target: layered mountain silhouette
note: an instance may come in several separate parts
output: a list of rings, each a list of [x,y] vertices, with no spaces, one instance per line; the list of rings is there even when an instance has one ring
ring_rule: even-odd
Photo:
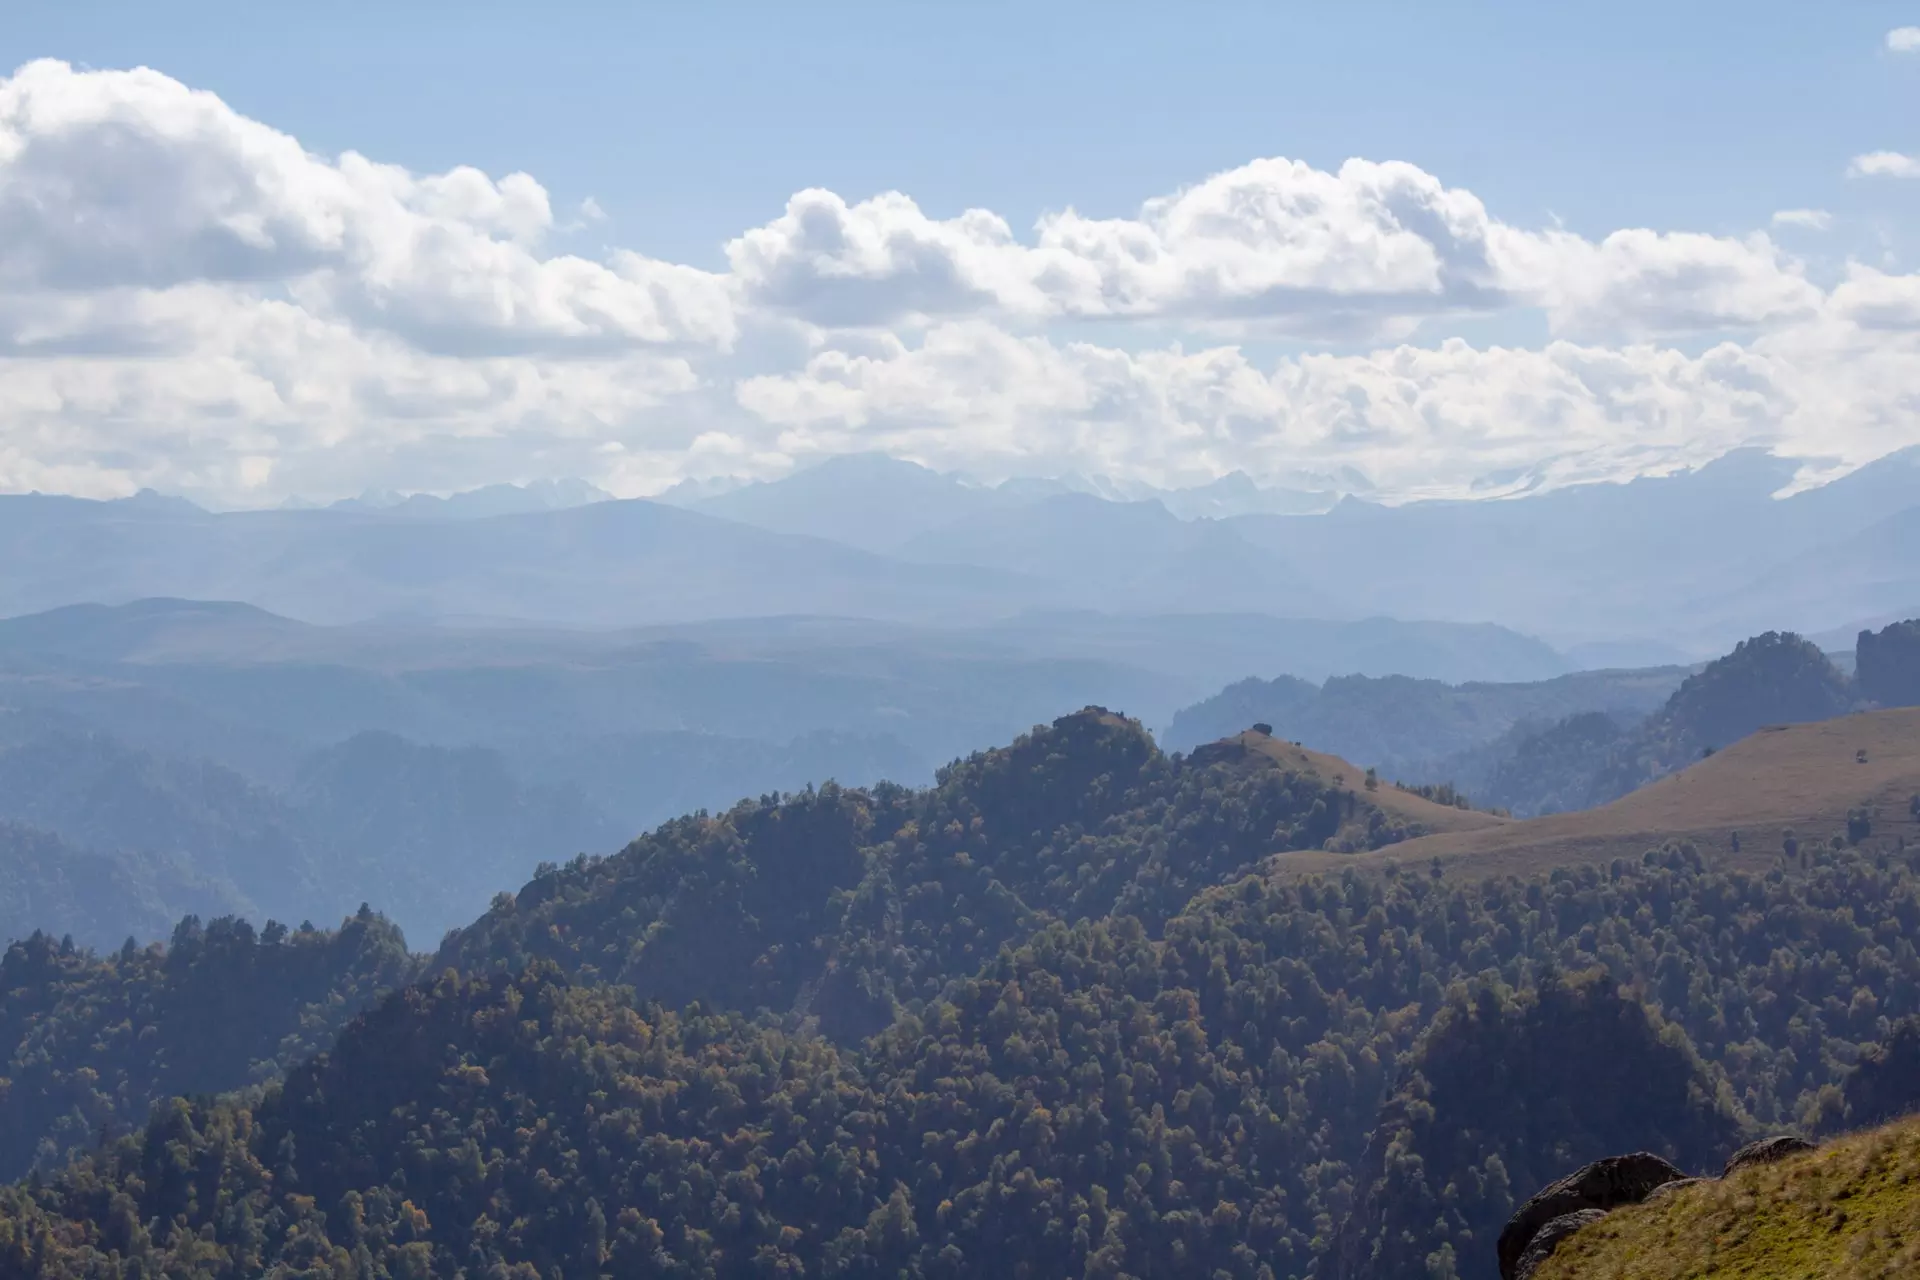
[[[950,626],[1063,607],[1131,616],[1228,612],[1335,621],[1377,616],[1498,624],[1541,636],[1575,655],[1574,665],[1646,665],[1710,652],[1771,625],[1813,634],[1920,605],[1919,451],[1906,449],[1822,487],[1800,488],[1796,464],[1746,449],[1687,473],[1502,499],[1381,505],[1350,496],[1325,509],[1315,494],[1263,489],[1241,476],[1198,490],[1125,492],[1068,482],[1015,482],[989,487],[877,455],[838,458],[778,481],[713,493],[682,491],[667,502],[605,500],[581,485],[502,486],[451,497],[374,495],[323,510],[214,513],[153,494],[107,503],[31,495],[0,498],[0,612],[18,614],[79,602],[119,603],[151,596],[237,600],[308,621],[477,618],[569,625],[619,626],[806,613]]]

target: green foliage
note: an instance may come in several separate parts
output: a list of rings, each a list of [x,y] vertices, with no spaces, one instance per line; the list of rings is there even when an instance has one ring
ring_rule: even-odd
[[[1525,816],[1580,810],[1614,797],[1600,797],[1598,774],[1608,756],[1628,739],[1628,732],[1613,716],[1596,711],[1576,714],[1543,729],[1527,726],[1507,742],[1482,791],[1488,800]]]
[[[1198,892],[1246,873],[1273,852],[1321,847],[1344,831],[1366,849],[1414,834],[1336,785],[1280,769],[1264,756],[1198,753],[1185,761],[1160,754],[1137,723],[1091,708],[941,770],[936,787],[919,793],[885,786],[859,791],[834,787],[745,803],[718,817],[696,816],[665,825],[609,859],[582,859],[541,876],[444,946],[436,964],[474,971],[548,959],[580,978],[630,984],[646,999],[818,1016],[821,1027],[845,1042],[879,1030],[1044,924],[1130,914],[1156,930]]]
[[[1908,620],[1890,625],[1879,632],[1861,631],[1856,642],[1856,678],[1862,697],[1881,707],[1920,705],[1920,620]]]
[[[411,973],[396,936],[369,915],[336,934],[253,935],[244,925],[184,926],[173,946],[98,960],[40,938],[7,957],[5,1132],[31,1132],[44,1175],[0,1194],[0,1274],[34,1277],[591,1275],[908,1277],[1289,1277],[1483,1272],[1497,1221],[1537,1185],[1614,1146],[1661,1148],[1698,1167],[1756,1127],[1811,1129],[1883,1096],[1920,1005],[1920,853],[1807,846],[1791,875],[1712,872],[1686,844],[1540,878],[1465,884],[1399,870],[1300,881],[1254,874],[1266,857],[1371,831],[1365,798],[1234,743],[1168,758],[1132,723],[1093,708],[945,769],[931,790],[823,788],[672,822],[615,856],[550,867],[442,948],[435,982],[403,989],[348,1023],[373,993]],[[55,1169],[99,1128],[117,1131],[152,1107],[151,1123]],[[255,1083],[225,1100],[165,1101]]]
[[[365,910],[333,932],[270,924],[260,933],[237,918],[181,921],[169,946],[133,947],[101,957],[38,933],[6,949],[0,968],[0,1176],[17,1177],[31,1165],[49,1171],[105,1134],[123,1133],[145,1122],[150,1105],[169,1096],[231,1090],[269,1077],[324,1047],[343,1024],[380,994],[410,981],[415,966],[395,928]]]
[[[337,1045],[252,1101],[169,1105],[149,1128],[47,1180],[9,1192],[0,1213],[0,1273],[33,1276],[323,1274],[634,1275],[1302,1277],[1328,1265],[1342,1225],[1388,1173],[1434,1211],[1390,1218],[1392,1256],[1484,1271],[1485,1225],[1503,1205],[1594,1149],[1628,1139],[1706,1162],[1749,1125],[1781,1126],[1815,1114],[1894,1019],[1920,1012],[1920,869],[1907,860],[1853,850],[1818,855],[1807,876],[1712,873],[1685,847],[1597,868],[1463,886],[1406,874],[1293,884],[1248,878],[1208,892],[1154,935],[1135,918],[1050,922],[858,1047],[692,1008],[680,1013],[572,980],[550,961],[409,990],[350,1027]],[[862,810],[847,793],[816,794],[799,815],[832,833]],[[1089,780],[1032,745],[1019,766]],[[1095,790],[1061,802],[1088,816],[1113,809]],[[1555,975],[1598,968],[1611,976],[1562,985]],[[1392,1163],[1367,1147],[1399,1132]]]
[[[1619,797],[1699,758],[1706,748],[1735,742],[1769,724],[1819,721],[1843,714],[1853,707],[1854,694],[1849,682],[1814,643],[1792,633],[1768,632],[1739,643],[1734,650],[1685,680],[1659,713],[1606,753],[1589,796],[1597,803]]]
[[[1863,1050],[1857,1067],[1844,1081],[1836,1120],[1848,1128],[1859,1128],[1920,1112],[1920,1017],[1907,1016],[1894,1023],[1882,1041]]]
[[[1405,1065],[1403,1082],[1383,1112],[1363,1164],[1358,1205],[1346,1225],[1329,1275],[1335,1280],[1421,1274],[1437,1246],[1460,1258],[1488,1256],[1508,1219],[1530,1194],[1568,1171],[1605,1156],[1649,1150],[1685,1167],[1704,1168],[1723,1160],[1743,1134],[1743,1120],[1681,1034],[1592,974],[1571,982],[1551,981],[1517,998],[1498,983],[1455,993]]]

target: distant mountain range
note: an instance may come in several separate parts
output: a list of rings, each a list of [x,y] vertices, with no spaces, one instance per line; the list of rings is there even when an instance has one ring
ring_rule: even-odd
[[[1081,481],[1020,481],[989,487],[878,455],[842,457],[782,479],[720,491],[693,485],[653,501],[612,499],[579,481],[495,487],[449,497],[368,495],[323,509],[214,513],[152,493],[110,503],[33,495],[0,497],[0,614],[24,614],[80,602],[121,603],[154,596],[237,600],[310,622],[481,620],[558,626],[625,627],[806,614],[956,628],[1009,620],[1034,611],[1078,610],[1128,616],[1229,613],[1344,621],[1375,617],[1497,624],[1543,638],[1566,655],[1565,667],[1653,665],[1699,659],[1767,626],[1824,636],[1920,607],[1920,449],[1900,452],[1827,485],[1791,494],[1796,464],[1748,449],[1682,475],[1498,500],[1384,506],[1327,491],[1265,489],[1238,475],[1198,490],[1126,492]]]
[[[1239,608],[1236,596],[1259,595],[1261,612],[1314,617],[1387,616],[1494,622],[1548,638],[1580,666],[1640,666],[1707,656],[1745,635],[1783,624],[1814,634],[1912,613],[1920,602],[1920,449],[1907,449],[1824,486],[1776,498],[1795,484],[1797,463],[1744,449],[1694,471],[1622,484],[1595,484],[1502,500],[1425,502],[1389,507],[1356,496],[1261,489],[1240,475],[1201,491],[1094,494],[1065,485],[1013,484],[987,489],[904,462],[868,455],[836,459],[784,479],[685,499],[689,507],[771,531],[818,536],[928,563],[959,563],[1132,592],[1138,609]]]

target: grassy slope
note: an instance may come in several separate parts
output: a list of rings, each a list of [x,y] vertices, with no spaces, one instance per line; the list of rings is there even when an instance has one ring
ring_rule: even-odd
[[[1848,810],[1861,805],[1878,809],[1873,835],[1920,837],[1907,809],[1911,796],[1920,792],[1920,708],[1903,708],[1762,730],[1705,760],[1612,803],[1592,810],[1434,834],[1367,855],[1291,854],[1275,863],[1278,871],[1321,872],[1378,863],[1390,858],[1406,863],[1438,857],[1453,872],[1524,875],[1553,866],[1635,856],[1669,839],[1687,839],[1722,863],[1764,868],[1779,860],[1784,832],[1791,827],[1803,842],[1823,841],[1845,827]],[[1732,853],[1731,834],[1740,832],[1742,853]]]
[[[1510,819],[1479,811],[1464,810],[1433,802],[1413,793],[1402,791],[1383,781],[1373,792],[1364,790],[1366,770],[1337,756],[1304,748],[1287,741],[1250,731],[1224,741],[1240,745],[1251,754],[1267,757],[1287,772],[1311,776],[1327,784],[1352,790],[1365,804],[1379,808],[1393,818],[1438,833],[1456,834],[1490,830],[1513,824]]]
[[[1920,1116],[1833,1141],[1817,1151],[1773,1165],[1746,1168],[1725,1181],[1701,1182],[1643,1205],[1617,1211],[1567,1240],[1534,1280],[1792,1280],[1829,1277],[1859,1280],[1920,1276]]]

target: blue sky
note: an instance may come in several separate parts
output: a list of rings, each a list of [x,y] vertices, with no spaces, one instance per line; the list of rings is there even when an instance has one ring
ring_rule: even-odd
[[[940,216],[984,204],[1022,227],[1047,208],[1124,215],[1146,198],[1259,155],[1288,155],[1328,168],[1351,156],[1404,159],[1478,194],[1514,222],[1561,220],[1590,235],[1635,225],[1735,232],[1761,226],[1775,209],[1813,205],[1882,225],[1904,239],[1920,201],[1889,202],[1845,179],[1847,158],[1865,150],[1920,148],[1920,64],[1883,49],[1884,32],[1920,18],[1917,4],[1752,2],[1218,4],[584,3],[50,3],[15,0],[0,31],[0,65],[48,55],[100,67],[155,66],[324,151],[356,150],[425,171],[469,163],[491,172],[530,171],[563,200],[593,196],[613,217],[623,240],[666,258],[720,266],[722,239],[775,213],[790,192],[817,184],[853,197],[899,188]]]
[[[0,70],[58,59],[0,89],[18,123],[13,246],[1,248],[0,486],[114,494],[146,483],[225,503],[580,475],[632,494],[701,474],[769,475],[845,449],[880,449],[989,477],[1074,470],[1182,484],[1241,468],[1270,483],[1355,466],[1388,497],[1560,484],[1691,465],[1739,443],[1776,448],[1823,474],[1919,441],[1920,249],[1920,138],[1920,52],[1889,41],[1920,9],[1887,4],[799,5],[15,3],[0,28]],[[376,194],[346,153],[391,167]]]

